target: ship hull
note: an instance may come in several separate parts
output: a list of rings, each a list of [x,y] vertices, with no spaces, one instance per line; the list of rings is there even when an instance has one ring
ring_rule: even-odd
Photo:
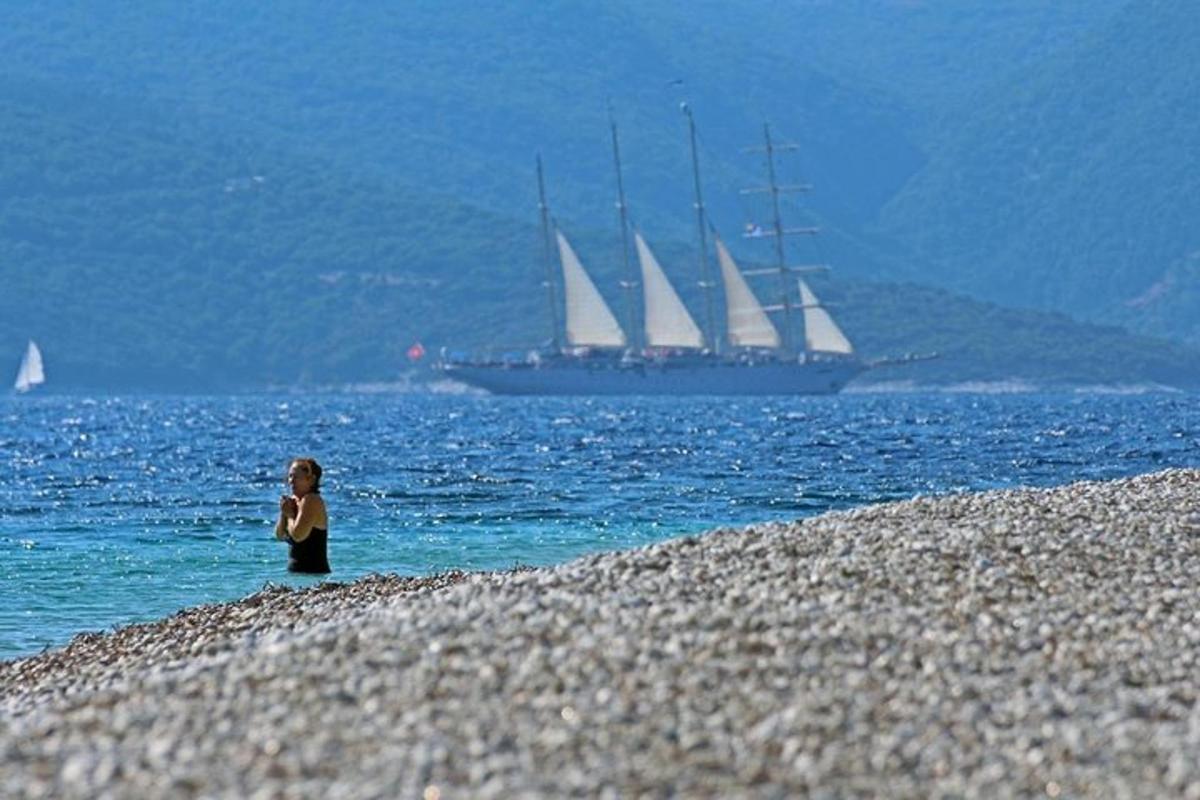
[[[585,361],[552,363],[479,364],[461,363],[443,364],[440,369],[448,377],[496,394],[509,395],[814,395],[838,393],[853,378],[867,368],[861,362],[848,360],[801,362],[744,363],[716,360],[686,363],[590,364]]]

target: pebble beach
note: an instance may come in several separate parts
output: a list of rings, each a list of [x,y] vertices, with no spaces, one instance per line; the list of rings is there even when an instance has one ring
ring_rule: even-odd
[[[591,556],[552,568],[411,578],[379,576],[299,590],[271,587],[235,603],[193,608],[158,622],[76,637],[66,647],[0,665],[0,797],[181,797],[798,797],[890,796],[1200,797],[1200,470],[1170,470],[1122,480],[925,498],[680,539],[635,550]]]

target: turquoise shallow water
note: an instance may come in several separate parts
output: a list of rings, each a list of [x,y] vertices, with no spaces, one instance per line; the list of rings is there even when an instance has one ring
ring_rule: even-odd
[[[454,568],[481,569],[556,563],[584,553],[640,545],[721,525],[812,515],[830,509],[933,493],[1116,477],[1169,467],[1200,465],[1200,398],[1194,395],[938,395],[900,394],[740,400],[697,398],[540,399],[402,395],[179,397],[13,397],[0,399],[0,525],[0,659],[28,654],[66,641],[74,633],[159,617],[188,605],[234,599],[272,582],[302,585],[316,580],[285,573],[286,547],[274,541],[271,529],[288,456],[310,453],[325,465],[334,581],[387,570],[414,575]]]

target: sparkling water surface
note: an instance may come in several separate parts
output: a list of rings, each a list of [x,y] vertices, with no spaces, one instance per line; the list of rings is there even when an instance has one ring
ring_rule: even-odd
[[[323,491],[329,509],[331,580],[348,580],[372,572],[423,574],[455,568],[486,569],[561,562],[588,552],[636,546],[721,526],[813,515],[823,511],[926,494],[1118,477],[1175,466],[1200,466],[1200,397],[1183,394],[1053,394],[1043,395],[866,394],[793,398],[515,398],[421,395],[11,397],[0,399],[0,660],[64,643],[75,633],[157,618],[186,606],[235,599],[273,582],[299,586],[320,580],[286,573],[286,546],[273,540],[273,524],[289,456],[313,455],[325,468]]]

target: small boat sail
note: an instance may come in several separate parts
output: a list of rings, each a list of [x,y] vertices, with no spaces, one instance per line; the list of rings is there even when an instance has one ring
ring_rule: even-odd
[[[45,382],[45,378],[42,355],[36,343],[30,340],[18,370],[14,384],[15,391],[19,393],[26,393],[35,386]]]

